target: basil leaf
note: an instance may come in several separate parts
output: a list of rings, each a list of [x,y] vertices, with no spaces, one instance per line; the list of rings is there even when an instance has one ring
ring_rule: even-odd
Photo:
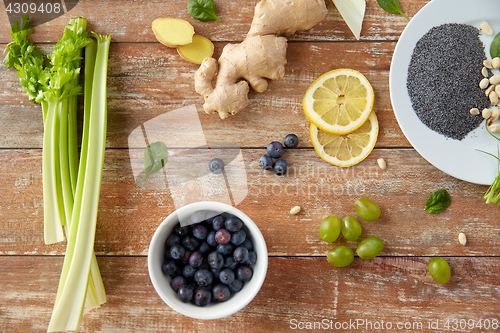
[[[147,178],[147,176],[163,168],[166,162],[168,156],[168,152],[167,147],[163,142],[158,141],[149,145],[146,149],[144,153],[144,159],[145,175],[143,181]]]
[[[406,18],[408,19],[408,17],[401,9],[398,0],[377,0],[378,5],[384,10],[387,12],[394,14],[400,14]]]
[[[221,19],[215,15],[215,5],[213,0],[189,0],[187,7],[189,13],[192,17],[201,21],[208,21],[214,19],[221,21]]]
[[[496,57],[500,57],[500,33],[498,33],[493,40],[490,46],[490,54],[492,59]]]
[[[445,210],[450,205],[451,201],[450,197],[447,191],[443,189],[441,189],[431,194],[425,205],[425,210],[429,213],[434,214],[439,213]]]

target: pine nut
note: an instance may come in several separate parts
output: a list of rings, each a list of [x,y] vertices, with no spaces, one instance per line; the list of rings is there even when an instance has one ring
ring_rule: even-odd
[[[484,78],[480,81],[479,86],[482,89],[486,89],[490,83],[491,82],[490,79],[486,78]]]
[[[492,35],[493,32],[491,28],[487,22],[482,22],[480,26],[481,30],[487,35]]]
[[[499,98],[496,92],[494,91],[492,91],[491,93],[490,91],[489,98],[492,105],[497,105],[499,102]]]
[[[500,125],[498,124],[493,124],[489,126],[489,128],[490,132],[495,133],[496,133],[500,132]]]
[[[464,233],[460,233],[458,236],[459,243],[463,245],[466,245],[467,239],[465,234]]]
[[[479,115],[479,110],[477,108],[473,108],[471,109],[470,110],[470,114],[475,115]]]
[[[492,116],[490,116],[493,121],[497,120],[500,116],[500,109],[496,108],[492,110],[491,115]]]
[[[495,85],[500,83],[500,75],[496,75],[492,76],[489,80],[490,84],[495,84]]]
[[[492,62],[489,60],[484,60],[483,63],[484,67],[488,68],[489,69],[493,69]]]
[[[488,70],[486,67],[483,67],[481,71],[481,72],[483,76],[483,77],[488,78],[489,75]]]
[[[494,69],[499,69],[500,67],[500,58],[498,57],[496,57],[492,59],[492,65]]]
[[[387,165],[384,159],[383,158],[379,158],[377,161],[377,162],[379,166],[382,170],[385,170]]]
[[[486,119],[490,118],[491,114],[491,111],[487,108],[486,108],[482,110],[482,116],[485,120]]]
[[[295,215],[299,213],[301,209],[300,206],[296,206],[294,207],[290,210],[290,214]]]

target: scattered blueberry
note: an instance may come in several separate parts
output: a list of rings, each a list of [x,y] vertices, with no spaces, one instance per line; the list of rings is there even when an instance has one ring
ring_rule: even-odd
[[[230,232],[235,232],[240,230],[243,224],[242,220],[236,216],[232,215],[226,219],[225,224],[225,229],[226,229]]]
[[[238,292],[242,289],[243,285],[243,282],[237,279],[234,279],[228,286],[230,290],[234,292]]]
[[[176,291],[178,291],[182,286],[186,285],[186,280],[184,277],[180,276],[177,276],[172,279],[171,284],[172,288]]]
[[[214,218],[212,222],[213,229],[214,231],[218,231],[220,229],[224,228],[225,220],[225,219],[223,216],[219,215]]]
[[[224,162],[219,158],[214,158],[210,161],[209,166],[209,167],[212,173],[217,174],[219,174],[223,172],[224,168]]]
[[[237,279],[243,282],[246,282],[250,280],[253,274],[253,272],[251,268],[247,266],[239,266],[236,273]]]
[[[217,252],[218,252],[223,255],[227,255],[226,256],[232,253],[234,248],[232,244],[230,243],[226,244],[219,244],[217,247]]]
[[[275,158],[279,158],[283,155],[284,151],[283,145],[280,142],[276,141],[272,141],[267,147],[267,153],[270,157]]]
[[[208,234],[208,230],[204,225],[198,224],[194,226],[193,225],[192,232],[194,237],[201,240],[206,239],[206,238]]]
[[[231,243],[237,246],[242,244],[245,240],[246,238],[246,234],[244,231],[240,229],[239,231],[235,232],[231,235]]]
[[[248,258],[248,249],[247,249],[244,247],[240,246],[236,248],[233,253],[233,257],[236,262],[241,263],[247,260]]]
[[[224,263],[224,259],[222,254],[215,251],[214,251],[210,253],[207,258],[209,264],[211,268],[215,268],[217,269],[222,267]]]
[[[259,160],[259,164],[261,168],[265,170],[269,170],[272,169],[273,163],[273,162],[272,158],[268,155],[262,155]]]
[[[233,270],[229,268],[226,268],[222,270],[219,275],[219,280],[223,283],[227,285],[234,281],[235,277],[235,274]]]
[[[195,282],[200,286],[208,286],[212,283],[213,277],[212,273],[209,271],[205,269],[199,269],[199,270],[195,272],[194,277]]]
[[[228,230],[224,229],[221,229],[217,231],[215,235],[216,242],[219,244],[224,244],[222,245],[229,243],[231,236],[230,232]]]
[[[194,301],[195,305],[200,306],[200,307],[205,306],[209,304],[211,300],[211,293],[209,290],[201,288],[198,288],[195,292],[194,297]]]
[[[180,244],[181,241],[179,235],[175,234],[170,234],[167,239],[165,245],[168,248],[176,244]]]
[[[288,165],[286,161],[282,159],[279,159],[275,161],[273,167],[273,172],[277,175],[281,176],[286,174],[288,169]]]
[[[224,302],[228,300],[230,296],[230,290],[227,285],[221,284],[217,284],[217,285],[213,287],[212,291],[213,297],[213,299],[219,302]]]
[[[193,296],[193,290],[190,286],[186,285],[184,285],[180,287],[178,291],[178,296],[181,301],[185,303],[189,303],[192,300]]]
[[[171,257],[175,260],[179,260],[184,257],[185,253],[185,249],[182,245],[178,244],[174,244],[170,249],[170,253]]]
[[[202,266],[201,265],[203,261],[203,256],[201,252],[197,251],[196,251],[192,253],[189,259],[189,265],[196,268],[200,266]]]
[[[284,143],[285,147],[290,148],[295,148],[297,147],[299,142],[298,137],[294,134],[287,134],[284,139]]]

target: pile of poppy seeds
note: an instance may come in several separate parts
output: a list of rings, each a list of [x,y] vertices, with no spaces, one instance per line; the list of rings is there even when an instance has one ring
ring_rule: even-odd
[[[483,62],[486,58],[483,44],[479,37],[479,30],[471,25],[451,23],[438,26],[431,29],[418,41],[413,51],[408,69],[407,88],[414,110],[421,121],[429,128],[449,138],[461,140],[470,132],[479,126],[484,120],[481,116],[473,115],[469,112],[472,107],[481,110],[490,106],[490,102],[478,84],[483,77],[481,73]]]

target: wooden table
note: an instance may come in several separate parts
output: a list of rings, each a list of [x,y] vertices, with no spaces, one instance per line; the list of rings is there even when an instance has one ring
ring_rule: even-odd
[[[188,16],[185,0],[155,1],[105,1],[82,1],[69,13],[35,28],[32,38],[43,52],[49,52],[59,38],[70,16],[82,15],[88,19],[90,31],[112,35],[108,80],[108,134],[95,247],[109,301],[97,310],[85,310],[81,330],[109,332],[170,332],[189,331],[212,332],[259,332],[299,330],[320,323],[333,329],[343,326],[343,331],[459,332],[492,331],[500,319],[500,237],[500,206],[485,204],[482,195],[488,188],[455,179],[432,166],[415,151],[401,132],[392,109],[389,92],[389,68],[396,43],[408,20],[400,16],[383,12],[374,0],[368,0],[360,41],[356,41],[330,0],[327,17],[313,29],[289,37],[285,79],[281,82],[272,81],[265,93],[250,92],[251,105],[240,113],[223,121],[202,111],[202,98],[194,92],[193,75],[198,66],[182,60],[174,49],[169,49],[157,42],[151,30],[151,20],[160,17],[181,17],[192,23],[196,31],[215,42],[215,56],[219,56],[224,44],[243,40],[250,24],[257,1],[216,1],[218,14],[223,22],[199,22]],[[247,176],[248,195],[237,207],[251,217],[261,229],[269,250],[269,266],[265,282],[255,299],[243,310],[225,319],[209,321],[194,320],[174,312],[158,297],[149,279],[147,267],[148,244],[159,223],[175,209],[169,189],[147,189],[139,187],[134,180],[129,153],[128,136],[147,121],[175,109],[195,104],[206,140],[231,142],[241,148]],[[30,103],[20,87],[15,72],[0,65],[0,320],[0,332],[24,332],[45,331],[51,316],[66,244],[44,245],[41,165],[42,145],[42,116],[40,107]],[[309,137],[309,124],[301,108],[301,97],[314,79],[327,71],[341,67],[353,68],[365,74],[373,86],[376,97],[374,109],[380,122],[380,132],[376,147],[367,159],[354,167],[343,169],[329,165],[316,155]],[[325,216],[354,214],[354,201],[361,196],[369,197],[380,205],[383,214],[377,222],[362,222],[363,237],[378,236],[385,241],[385,250],[374,260],[355,259],[351,265],[340,269],[329,266],[325,253],[334,246],[319,239],[319,224]],[[282,177],[260,170],[258,160],[271,140],[282,140],[287,133],[296,133],[301,141],[298,149],[285,152],[292,171]],[[435,256],[445,257],[452,269],[452,279],[446,286],[435,283],[427,271],[428,261]],[[451,194],[452,204],[445,212],[433,216],[422,209],[430,193],[444,188]],[[410,18],[429,1],[425,0],[401,0],[401,6]],[[2,50],[9,41],[9,24],[1,4],[0,42]],[[486,323],[487,318],[491,324],[490,330],[464,327],[464,323]],[[468,236],[467,246],[459,245],[457,237],[461,231]],[[303,210],[296,217],[288,212],[296,204]],[[387,160],[386,171],[377,166],[378,157]],[[335,243],[355,247],[355,243],[340,240]]]

